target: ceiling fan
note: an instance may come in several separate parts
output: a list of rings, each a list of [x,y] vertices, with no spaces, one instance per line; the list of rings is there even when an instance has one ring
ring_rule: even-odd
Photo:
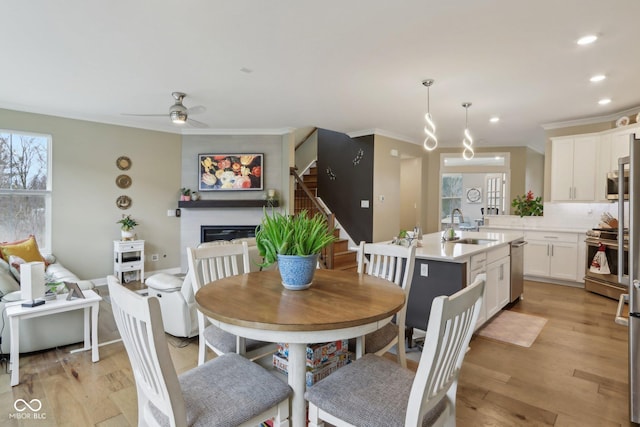
[[[186,94],[182,92],[172,92],[172,95],[176,102],[169,108],[168,116],[174,124],[182,125],[186,123],[192,126],[197,127],[206,128],[208,125],[188,117],[189,115],[202,113],[206,111],[205,106],[198,106],[187,108],[183,105],[183,101],[186,96]],[[123,113],[124,115],[135,116],[155,116],[166,117],[168,113],[158,114],[129,114]]]

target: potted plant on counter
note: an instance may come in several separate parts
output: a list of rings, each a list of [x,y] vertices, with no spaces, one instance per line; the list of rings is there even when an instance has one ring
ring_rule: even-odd
[[[543,205],[541,196],[534,197],[533,193],[530,189],[525,196],[518,196],[512,201],[511,206],[515,208],[515,214],[521,217],[526,216],[539,216],[543,215]]]
[[[266,268],[277,261],[282,280],[283,286],[288,289],[295,290],[307,289],[311,284],[317,263],[318,257],[322,249],[336,240],[333,234],[334,230],[330,230],[326,219],[322,214],[318,213],[311,217],[305,209],[295,216],[272,211],[270,216],[265,209],[265,214],[260,225],[256,229],[256,243],[260,254],[264,260],[261,266]]]

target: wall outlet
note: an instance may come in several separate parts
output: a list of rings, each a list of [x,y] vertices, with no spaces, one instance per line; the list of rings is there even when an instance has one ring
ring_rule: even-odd
[[[158,261],[159,259],[159,254],[152,254],[151,257],[151,261]]]
[[[421,276],[428,277],[428,269],[429,265],[427,264],[421,264],[420,267],[420,272]]]

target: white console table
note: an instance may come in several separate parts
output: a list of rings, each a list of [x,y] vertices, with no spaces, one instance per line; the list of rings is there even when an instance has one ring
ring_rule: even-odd
[[[144,281],[144,248],[145,240],[121,241],[116,240],[114,243],[114,274],[121,283],[128,283],[134,281]]]
[[[56,300],[47,301],[43,304],[35,307],[22,307],[23,300],[6,304],[6,314],[9,321],[11,348],[10,352],[11,386],[19,385],[19,326],[20,320],[32,318],[79,309],[84,309],[84,346],[82,350],[92,349],[92,361],[96,363],[99,359],[97,326],[98,320],[99,303],[102,299],[99,295],[92,290],[83,290],[84,298],[77,298],[70,300],[66,300],[67,294],[59,294]]]

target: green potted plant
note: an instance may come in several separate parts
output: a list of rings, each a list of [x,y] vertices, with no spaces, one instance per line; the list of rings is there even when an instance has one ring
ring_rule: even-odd
[[[268,267],[277,261],[283,284],[287,289],[299,290],[308,288],[311,284],[319,255],[322,249],[336,240],[324,216],[318,212],[311,218],[305,209],[295,216],[273,211],[270,216],[266,211],[261,223],[256,230],[256,242],[259,252],[263,259],[262,267]]]
[[[121,219],[115,223],[121,224],[121,234],[122,240],[134,240],[134,235],[133,231],[134,227],[138,225],[137,221],[129,215],[125,215],[123,214]]]
[[[180,201],[190,201],[191,199],[191,190],[188,188],[181,188],[181,192]]]

